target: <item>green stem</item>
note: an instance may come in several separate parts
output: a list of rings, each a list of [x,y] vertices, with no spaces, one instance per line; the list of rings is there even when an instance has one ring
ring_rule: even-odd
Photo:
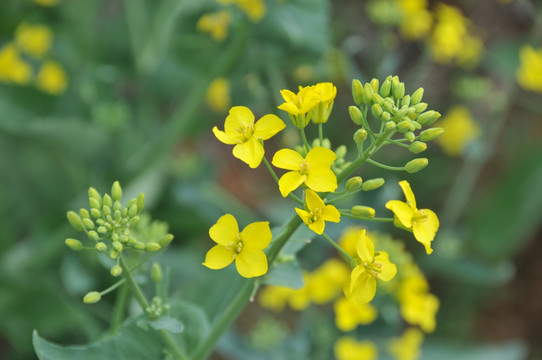
[[[122,279],[114,284],[108,288],[100,292],[100,295],[103,296],[109,293],[125,283],[126,281],[126,279]]]
[[[326,234],[322,232],[322,235],[338,252],[343,256],[345,260],[347,260],[352,267],[358,266],[355,260],[347,253],[332,239]]]
[[[256,279],[252,278],[244,281],[236,295],[215,321],[209,334],[198,346],[192,355],[193,360],[204,360],[211,353],[216,343],[225,331],[230,327],[249,301],[252,294]],[[302,221],[296,213],[285,226],[282,231],[275,239],[272,243],[267,252],[268,260],[269,264],[272,265],[281,248],[285,245],[292,235],[302,222]]]
[[[323,146],[323,125],[324,124],[320,123],[318,125],[318,134],[319,136],[320,146]]]
[[[311,151],[309,150],[311,149],[306,137],[304,129],[300,129],[301,136],[305,147],[307,152]]]
[[[351,210],[343,209],[339,210],[339,211],[341,215],[347,217],[355,219],[368,221],[381,222],[393,222],[395,218],[387,218],[369,217],[365,217],[352,215],[349,211]]]
[[[406,169],[403,167],[395,167],[382,164],[371,159],[367,159],[367,162],[373,165],[381,168],[384,169],[392,171],[403,171]]]
[[[266,167],[277,184],[279,183],[279,179],[266,158],[264,156],[263,160]],[[292,193],[291,192],[288,196],[297,202],[301,205],[305,204],[304,203],[300,198],[296,196]]]
[[[396,140],[392,139],[389,139],[385,142],[388,144],[392,144],[400,146],[405,148],[409,148],[409,145],[405,144],[400,141],[405,140],[407,139]]]
[[[330,204],[342,199],[350,197],[353,195],[362,191],[362,188],[360,188],[360,189],[342,194],[332,199],[325,201],[326,204]]]
[[[111,322],[110,331],[112,334],[116,334],[118,331],[124,318],[125,311],[128,297],[127,298],[128,292],[128,286],[124,285],[118,291],[113,310]]]

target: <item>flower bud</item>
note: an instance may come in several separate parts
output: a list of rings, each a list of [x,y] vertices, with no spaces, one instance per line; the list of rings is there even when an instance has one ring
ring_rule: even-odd
[[[359,107],[364,101],[364,91],[363,86],[359,80],[355,79],[352,82],[352,92],[354,101]]]
[[[349,106],[349,114],[353,122],[357,125],[361,125],[363,122],[363,114],[362,114],[360,109],[356,106]]]
[[[410,95],[407,95],[403,97],[401,102],[401,106],[406,106],[408,110],[408,106],[410,105],[411,98],[410,100]]]
[[[140,219],[139,216],[137,216],[130,219],[130,221],[128,223],[129,227],[133,227],[134,226],[138,223]]]
[[[369,191],[377,189],[383,185],[384,185],[385,181],[383,178],[374,178],[376,179],[371,179],[364,182],[363,182],[362,186],[362,190],[365,191]]]
[[[331,147],[331,143],[329,139],[325,138],[324,138],[322,143],[321,145],[322,147],[330,149]]]
[[[113,249],[110,249],[109,257],[114,260],[117,259],[120,254],[117,250]]]
[[[381,119],[383,122],[387,122],[390,121],[391,117],[391,114],[388,112],[383,112],[381,115]]]
[[[404,166],[405,170],[409,173],[415,173],[426,167],[428,164],[428,159],[426,158],[419,158],[410,161]]]
[[[383,97],[388,97],[390,93],[391,87],[391,81],[388,77],[383,83],[380,89],[380,90],[379,94]]]
[[[104,226],[99,226],[97,230],[99,232],[97,233],[104,234],[107,232],[107,228]]]
[[[91,187],[90,187],[88,191],[89,200],[92,198],[96,199],[101,203],[102,199],[101,201],[102,198],[98,191],[95,188]],[[100,205],[101,207],[101,204]]]
[[[371,86],[374,93],[378,93],[379,84],[379,80],[375,78],[373,78],[370,83]]]
[[[355,143],[358,144],[358,145],[363,143],[367,138],[367,131],[364,129],[358,129],[354,134],[353,138]]]
[[[139,213],[143,210],[144,206],[144,204],[145,198],[144,193],[140,193],[137,197],[136,203],[137,205],[138,213]]]
[[[174,237],[172,234],[165,234],[167,235],[163,235],[158,241],[159,246],[162,248],[164,248],[168,246],[172,241]]]
[[[410,131],[411,123],[411,121],[409,120],[403,120],[397,124],[397,129],[398,131],[403,133],[409,131]]]
[[[115,211],[113,212],[119,211],[119,214],[122,207],[121,203],[119,202],[121,201],[115,200],[113,204],[112,210]]]
[[[89,210],[87,210],[83,208],[79,210],[80,217],[83,219],[90,219],[90,215],[88,211]]]
[[[420,87],[412,94],[410,102],[411,105],[415,105],[419,103],[422,99],[424,93],[424,89],[421,87]]]
[[[368,83],[366,83],[364,87],[364,103],[367,105],[371,105],[373,100],[372,99],[374,92],[370,84]]]
[[[425,141],[429,141],[433,140],[437,138],[444,133],[444,129],[440,127],[436,127],[438,128],[432,128],[425,130],[420,133],[420,140]]]
[[[153,243],[147,243],[145,247],[145,251],[148,252],[153,252],[157,251],[161,249],[161,246],[157,243],[151,242]]]
[[[362,217],[369,217],[371,218],[375,216],[375,211],[373,208],[366,206],[357,205],[352,207],[351,211],[352,215]]]
[[[92,230],[90,231],[89,231],[87,235],[88,235],[89,239],[93,240],[94,241],[99,241],[99,236],[97,232],[93,230]]]
[[[123,248],[122,244],[118,241],[113,241],[112,243],[112,247],[116,250],[120,252]]]
[[[88,230],[90,230],[94,229],[94,222],[90,219],[84,218],[86,219],[82,219],[82,221],[85,226]]]
[[[376,119],[380,118],[380,117],[383,112],[383,111],[382,107],[378,104],[374,103],[371,108],[371,112]]]
[[[67,238],[65,241],[65,244],[72,250],[77,251],[81,251],[83,248],[83,244],[79,240],[71,238]]]
[[[409,142],[413,142],[415,139],[415,134],[411,131],[409,131],[404,134],[405,136],[405,140],[406,138]]]
[[[137,241],[134,241],[132,245],[134,248],[140,250],[144,250],[145,248],[145,244],[141,242]],[[131,240],[130,238],[129,242],[130,244],[130,240]]]
[[[89,198],[89,204],[91,209],[97,209],[101,208],[101,200],[99,200],[95,198]]]
[[[119,182],[117,181],[115,181],[112,186],[111,193],[112,199],[119,202],[122,197],[122,190]]]
[[[395,122],[391,121],[389,121],[385,123],[385,128],[386,132],[391,132],[396,130],[396,126]]]
[[[347,149],[345,145],[340,145],[335,151],[336,157],[337,159],[344,158],[347,152]]]
[[[84,225],[79,215],[73,211],[68,211],[67,214],[67,218],[72,226],[77,230],[79,231],[83,231],[84,229]]]
[[[372,98],[373,103],[377,103],[378,104],[383,105],[385,104],[385,100],[377,93],[373,93]]]
[[[96,208],[91,208],[90,211],[91,215],[95,218],[97,219],[101,217],[102,215],[100,210]]]
[[[113,265],[115,266],[112,266],[110,272],[112,276],[116,277],[122,274],[122,270],[121,266],[117,265]]]
[[[440,113],[432,110],[426,112],[419,115],[417,119],[417,122],[423,126],[428,126],[435,122],[441,115]]]
[[[88,293],[84,296],[83,301],[84,303],[89,304],[95,303],[101,300],[101,295],[100,293],[96,291],[93,291]]]
[[[426,143],[418,141],[415,141],[409,145],[409,151],[415,154],[421,153],[427,149],[427,147]]]
[[[95,246],[96,250],[100,252],[104,252],[107,251],[107,245],[103,242],[98,242]]]
[[[395,87],[393,91],[393,95],[395,99],[402,99],[405,93],[405,86],[403,82],[401,82]]]
[[[419,103],[413,106],[416,112],[417,113],[419,114],[423,112],[428,106],[428,104],[426,103]]]
[[[159,263],[156,262],[152,264],[151,271],[151,278],[154,283],[158,283],[161,281],[162,277],[162,271],[161,267]]]
[[[362,179],[360,176],[356,176],[351,178],[346,182],[346,189],[351,192],[354,191],[358,190],[361,187],[362,183]]]

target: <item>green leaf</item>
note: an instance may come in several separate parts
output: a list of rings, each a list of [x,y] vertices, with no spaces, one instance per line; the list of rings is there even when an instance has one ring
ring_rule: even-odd
[[[200,341],[206,337],[210,330],[210,325],[206,314],[200,306],[186,302],[179,302],[171,305],[170,316],[178,320],[184,325],[186,330],[176,336],[184,346],[188,353],[196,347]]]
[[[167,316],[163,316],[158,319],[153,321],[149,321],[149,325],[156,330],[165,330],[171,333],[181,333],[184,331],[184,327],[183,323],[171,317]]]

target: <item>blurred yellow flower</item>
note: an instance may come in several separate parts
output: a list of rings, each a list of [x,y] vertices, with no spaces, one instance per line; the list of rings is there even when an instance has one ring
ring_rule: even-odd
[[[56,62],[52,61],[46,61],[41,67],[36,79],[38,88],[43,91],[53,95],[57,95],[65,91],[67,84],[67,78],[66,74],[60,64]]]
[[[57,5],[59,2],[59,0],[33,0],[38,4],[42,6],[49,7],[51,7]]]
[[[421,345],[423,341],[424,336],[422,332],[416,328],[409,328],[404,331],[401,337],[393,339],[389,344],[388,347],[389,352],[394,356],[396,360],[418,360],[421,354],[420,349]]]
[[[266,12],[266,9],[264,0],[215,0],[219,3],[225,5],[229,4],[233,4],[237,6],[242,12],[246,14],[249,19],[254,22],[258,22],[258,21],[262,20]]]
[[[520,86],[526,90],[542,93],[542,47],[536,49],[529,45],[523,45],[520,50],[520,66],[516,74],[517,80]]]
[[[227,214],[218,219],[216,224],[211,227],[209,231],[209,235],[217,244],[207,252],[203,265],[211,269],[222,269],[229,265],[235,260],[237,269],[240,275],[246,278],[261,276],[267,273],[268,267],[267,257],[263,251],[270,243],[272,236],[269,226],[269,221],[252,223],[247,226],[240,232],[236,219],[231,214]]]
[[[332,257],[331,259],[327,260],[319,267],[309,275],[306,284],[311,301],[319,305],[327,303],[333,300],[341,293],[343,284],[349,274],[349,268],[345,263]]]
[[[230,87],[229,82],[226,78],[220,77],[212,81],[207,91],[206,96],[206,102],[215,112],[220,113],[224,112],[230,105],[231,101],[230,94]]]
[[[53,39],[53,33],[47,26],[41,25],[33,25],[23,22],[18,27],[15,33],[15,41],[19,49],[36,58],[40,58],[50,49]]]
[[[321,192],[333,192],[337,187],[337,179],[330,167],[336,157],[335,153],[329,149],[321,147],[315,147],[308,152],[305,158],[296,151],[289,149],[282,149],[276,152],[271,163],[278,168],[290,170],[281,177],[279,181],[279,189],[283,197],[289,196],[287,195],[303,184],[314,191]]]
[[[334,349],[334,353],[336,360],[373,360],[377,358],[377,347],[370,341],[357,341],[351,337],[341,337],[335,344]]]
[[[32,69],[26,62],[22,60],[14,44],[9,43],[0,49],[0,81],[10,83],[12,82],[21,85],[28,84],[32,77]]]
[[[406,198],[406,202],[402,202],[397,200],[391,200],[386,203],[386,208],[394,212],[395,216],[395,225],[406,229],[412,231],[417,241],[423,244],[425,247],[427,254],[431,254],[433,251],[431,244],[439,227],[439,221],[437,216],[432,210],[426,209],[417,209],[415,198],[409,183],[405,180],[399,182],[400,185]]]
[[[225,131],[221,131],[215,126],[212,131],[218,139],[225,144],[234,145],[233,151],[233,155],[247,164],[252,168],[258,167],[264,156],[263,140],[267,140],[285,128],[286,126],[276,115],[270,114],[264,116],[255,123],[253,113],[249,108],[242,106],[236,106],[231,108],[225,122],[224,127]]]
[[[226,39],[228,35],[229,28],[231,20],[231,16],[229,12],[225,10],[214,13],[204,14],[198,21],[196,25],[197,30],[201,32],[207,33],[216,41],[220,42]]]
[[[359,237],[359,232],[364,229],[359,226],[348,226],[342,233],[339,239],[338,243],[345,252],[352,257],[356,257],[356,250],[357,244]]]
[[[439,123],[439,126],[445,129],[445,132],[436,140],[443,150],[448,156],[455,157],[461,156],[470,142],[478,138],[480,131],[478,124],[473,120],[472,115],[468,108],[459,105],[451,108]]]
[[[280,286],[276,286],[268,285],[263,288],[259,293],[258,299],[258,303],[264,308],[271,310],[277,313],[282,312],[289,300],[295,290],[290,288]]]
[[[433,20],[431,14],[427,8],[427,0],[396,0],[397,3],[401,11],[401,19],[399,25],[399,31],[402,37],[408,40],[416,40],[425,37],[430,31]]]
[[[338,329],[345,332],[353,330],[359,325],[366,325],[371,323],[377,318],[377,309],[370,304],[357,304],[344,297],[342,297],[334,302],[335,322]]]
[[[307,189],[305,192],[305,198],[307,210],[295,208],[295,210],[304,222],[311,230],[320,235],[322,234],[325,228],[325,221],[336,222],[340,222],[340,212],[332,205],[326,205],[322,199],[314,191]]]

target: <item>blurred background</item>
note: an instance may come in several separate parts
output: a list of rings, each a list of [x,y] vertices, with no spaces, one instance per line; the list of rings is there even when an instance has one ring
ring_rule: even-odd
[[[276,226],[291,215],[293,203],[279,197],[276,186],[263,167],[251,171],[210,133],[213,126],[221,127],[231,105],[249,106],[258,118],[270,112],[279,115],[280,91],[331,80],[338,88],[332,116],[324,130],[334,149],[342,144],[354,151],[352,136],[357,127],[349,120],[352,78],[366,82],[397,74],[410,93],[423,86],[425,102],[444,116],[435,124],[446,129],[446,134],[430,144],[423,156],[430,159],[429,167],[416,174],[391,174],[370,166],[363,167],[362,178],[386,177],[386,185],[362,200],[382,214],[386,200],[401,197],[396,181],[407,178],[422,207],[435,210],[442,223],[434,243],[435,252],[428,257],[406,232],[356,223],[403,238],[440,301],[436,330],[428,335],[422,349],[422,359],[542,359],[542,223],[542,5],[541,1],[307,0],[3,0],[0,6],[0,274],[0,359],[35,359],[31,336],[35,328],[43,338],[62,344],[82,344],[97,340],[108,326],[114,295],[91,307],[82,303],[84,293],[112,285],[113,279],[95,255],[70,252],[63,241],[76,235],[66,220],[66,212],[87,206],[86,193],[90,185],[105,193],[119,179],[128,197],[145,192],[147,209],[154,218],[166,222],[175,239],[170,250],[157,256],[170,270],[172,296],[200,304],[203,317],[210,322],[222,307],[225,295],[235,290],[235,282],[224,281],[232,272],[213,272],[200,265],[211,245],[207,229],[225,212],[234,214],[242,225],[267,218]],[[302,313],[289,309],[279,314],[252,302],[219,344],[216,359],[330,359],[338,332],[329,305],[313,305]],[[404,325],[393,311],[383,308],[380,320],[351,334],[361,338],[399,336]],[[297,253],[301,268],[311,271],[336,252],[316,239]],[[266,147],[268,159],[278,146],[293,146],[299,139],[290,127]],[[414,156],[395,147],[379,155],[387,164],[401,166]],[[329,231],[338,237],[342,228],[338,224]]]

